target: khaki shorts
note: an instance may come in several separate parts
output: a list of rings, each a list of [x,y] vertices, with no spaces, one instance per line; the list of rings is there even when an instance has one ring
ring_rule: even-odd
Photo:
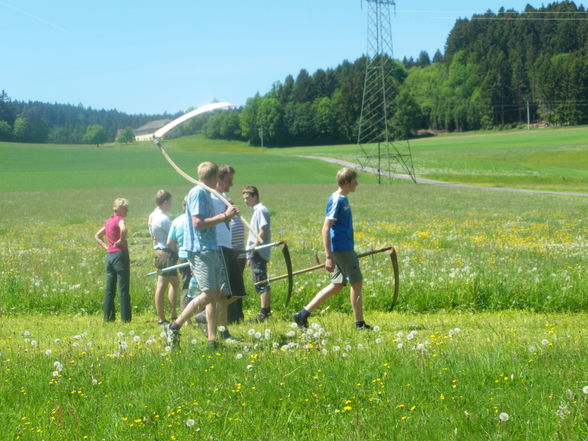
[[[208,250],[197,253],[188,253],[188,259],[193,275],[198,282],[201,292],[215,291],[221,288],[223,278],[222,274],[224,266],[222,260],[221,253],[217,250]]]
[[[346,285],[348,280],[351,284],[363,280],[363,279],[359,264],[359,260],[354,250],[350,250],[346,251],[333,253],[333,260],[336,266],[331,279],[332,284],[339,284]]]
[[[172,266],[176,265],[178,258],[176,253],[169,249],[163,250],[155,250],[155,254],[154,261],[155,267],[159,270]],[[164,276],[177,276],[177,270],[173,269],[175,270],[167,271],[160,275]]]

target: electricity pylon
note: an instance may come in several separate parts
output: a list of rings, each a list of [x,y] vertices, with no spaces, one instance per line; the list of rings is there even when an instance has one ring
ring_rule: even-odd
[[[393,115],[393,105],[395,89],[392,73],[393,54],[391,20],[391,8],[395,6],[395,0],[365,0],[368,8],[367,27],[367,61],[360,118],[358,132],[358,144],[359,148],[357,160],[363,168],[370,168],[377,170],[378,182],[381,182],[381,174],[391,176],[396,172],[407,174],[416,183],[410,146],[406,140],[406,146],[401,147],[399,143],[394,143],[390,131],[389,122]]]

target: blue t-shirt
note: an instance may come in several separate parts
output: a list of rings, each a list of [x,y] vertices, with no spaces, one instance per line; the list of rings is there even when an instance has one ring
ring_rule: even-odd
[[[186,212],[187,220],[185,227],[183,241],[183,246],[187,252],[197,253],[208,250],[217,250],[216,232],[216,228],[213,227],[201,230],[195,230],[192,220],[193,216],[198,216],[205,219],[215,216],[211,195],[201,187],[197,186],[190,190],[186,205]]]
[[[174,240],[178,245],[178,257],[182,258],[186,258],[187,254],[183,244],[183,240],[185,228],[185,225],[187,221],[187,217],[185,212],[174,219],[171,225],[168,236],[168,240]]]
[[[352,217],[351,208],[347,197],[342,195],[338,192],[334,192],[329,198],[326,209],[326,218],[335,221],[330,229],[331,251],[336,252],[340,252],[350,250],[354,248]]]

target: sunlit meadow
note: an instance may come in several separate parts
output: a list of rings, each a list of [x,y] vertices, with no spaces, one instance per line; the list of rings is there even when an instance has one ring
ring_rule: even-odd
[[[392,245],[398,253],[401,276],[400,302],[392,314],[386,312],[392,298],[393,280],[389,256],[385,253],[363,259],[365,320],[379,330],[368,333],[354,332],[347,293],[333,299],[310,318],[314,326],[306,333],[291,327],[290,314],[304,305],[329,280],[325,271],[296,276],[291,304],[285,308],[286,281],[275,281],[273,288],[273,318],[265,325],[239,324],[230,331],[246,342],[209,352],[198,328],[184,328],[180,351],[172,352],[160,334],[153,310],[152,254],[145,222],[156,190],[164,186],[175,196],[174,215],[188,187],[149,147],[103,149],[26,147],[21,153],[14,145],[0,145],[0,154],[10,161],[0,161],[3,212],[0,222],[0,372],[2,439],[53,440],[330,439],[523,440],[588,439],[588,315],[588,252],[588,198],[503,193],[396,183],[378,186],[373,178],[362,175],[357,193],[351,195],[358,252]],[[262,201],[271,209],[273,238],[288,241],[295,270],[323,261],[320,233],[326,199],[333,190],[334,166],[240,147],[218,152],[209,147],[207,152],[174,154],[192,175],[195,164],[205,159],[236,164],[237,174],[232,193],[237,202],[243,185],[259,184]],[[110,214],[111,201],[120,195],[130,200],[129,226],[132,267],[131,293],[134,317],[130,324],[101,322],[105,258],[92,236]],[[286,273],[279,251],[275,249],[269,269],[271,276]],[[259,303],[251,290],[245,305],[247,317],[255,313]],[[103,180],[115,170],[121,182]],[[76,166],[66,166],[74,156]]]

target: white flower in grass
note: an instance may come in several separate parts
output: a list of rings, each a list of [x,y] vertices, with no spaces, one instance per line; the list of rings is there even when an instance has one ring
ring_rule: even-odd
[[[195,339],[192,339],[191,342],[192,345],[195,345],[199,342]]]
[[[274,349],[278,349],[280,347],[279,343],[275,342],[272,343],[272,348]]]
[[[121,341],[119,345],[121,350],[123,350],[123,351],[127,349],[128,349],[128,343],[125,341]],[[75,347],[75,342],[74,345]]]
[[[81,336],[79,335],[74,335],[72,338],[72,339],[79,340],[81,339]]]
[[[398,349],[402,349],[403,347],[403,343],[398,343],[397,346]]]
[[[399,332],[396,334],[396,338],[400,340],[401,339],[404,337],[404,333],[403,332]]]
[[[92,378],[92,383],[93,385],[97,385],[98,384],[98,380],[94,378]]]
[[[45,352],[45,354],[49,356],[50,355],[52,354],[52,350],[51,349],[47,349]]]
[[[93,345],[92,342],[88,342],[87,345],[88,348],[92,348]]]
[[[409,333],[406,338],[409,340],[415,339],[413,338],[416,336],[417,332],[413,330],[414,331],[409,332]]]
[[[154,340],[150,338],[151,339],[146,340],[145,344],[146,343],[148,345],[150,345],[154,343]]]
[[[29,344],[31,340],[29,338],[25,338],[24,341],[24,342],[28,344],[28,342]]]
[[[333,346],[332,349],[333,352],[338,352],[340,349],[340,347],[338,346]]]
[[[380,344],[382,343],[382,339],[381,338],[377,338],[375,341],[376,344]]]
[[[280,349],[284,351],[288,351],[290,348],[291,347],[287,344],[282,346],[281,347]]]
[[[457,327],[453,329],[454,333],[456,334],[462,331],[461,330],[461,329]]]
[[[536,347],[534,345],[530,345],[528,349],[529,352],[532,353],[536,352]]]
[[[351,346],[348,344],[347,343],[344,347],[345,351],[349,351],[351,350]]]
[[[255,329],[251,328],[248,331],[248,335],[250,336],[254,336],[256,332]]]
[[[316,330],[320,329],[320,325],[317,323],[313,323],[312,322],[311,327]]]
[[[186,425],[189,427],[193,427],[195,423],[194,419],[189,419],[186,421]]]
[[[503,412],[501,412],[498,417],[501,422],[505,422],[509,420],[510,418],[510,417],[507,413]]]
[[[221,325],[221,326],[218,327],[218,331],[221,332],[222,332],[226,331],[226,327]]]
[[[77,342],[73,342],[72,345],[74,347],[78,347],[79,345],[80,344],[76,341]]]
[[[265,338],[268,339],[271,337],[271,330],[269,329],[265,329],[264,334]]]
[[[586,386],[584,386],[582,390],[584,394],[587,394],[588,396],[588,385]]]
[[[140,338],[139,336],[135,336],[134,335],[133,340],[135,343],[139,343],[140,342]]]
[[[165,331],[163,331],[160,333],[160,337],[162,338],[166,338],[167,336]]]
[[[260,332],[256,332],[255,334],[255,338],[257,339],[261,339],[262,335]]]
[[[376,325],[376,326],[373,327],[373,331],[375,332],[379,332],[380,331],[380,327]]]
[[[134,330],[130,330],[129,333],[130,336],[132,336],[136,333],[135,332]]]
[[[545,346],[549,344],[549,341],[547,339],[543,339],[541,342],[542,345]]]
[[[291,330],[293,331],[289,331],[286,335],[287,337],[291,338],[295,336],[296,335],[295,331]]]
[[[118,331],[120,332],[117,332],[117,336],[120,338],[121,338],[125,335],[124,334],[122,331]]]
[[[253,365],[251,364],[247,365],[246,368],[247,370],[251,370],[253,367]]]
[[[88,333],[86,332],[84,332],[80,335],[85,338],[86,336],[87,338]]]
[[[419,343],[418,345],[417,343],[416,350],[420,351],[424,351],[425,349],[425,345],[421,343]]]
[[[346,358],[350,355],[348,354],[344,352],[345,353],[343,353],[340,355],[344,358]]]
[[[363,344],[359,343],[357,346],[358,351],[359,350],[363,350],[364,348]]]
[[[26,329],[23,333],[23,336],[27,337],[31,335],[32,334],[28,331]]]
[[[298,325],[294,322],[293,322],[290,324],[290,328],[294,329],[298,327]]]
[[[56,338],[54,341],[54,343],[58,344],[62,341],[58,338]]]
[[[57,377],[59,375],[59,371],[55,370],[57,371],[53,371],[52,375],[53,377]]]
[[[30,342],[31,346],[35,347],[39,345],[38,344],[36,340],[33,340]]]
[[[172,349],[171,346],[166,346],[165,349],[166,352],[171,352]]]
[[[242,359],[243,355],[244,354],[239,353],[237,355],[236,353],[236,358],[238,359]]]

